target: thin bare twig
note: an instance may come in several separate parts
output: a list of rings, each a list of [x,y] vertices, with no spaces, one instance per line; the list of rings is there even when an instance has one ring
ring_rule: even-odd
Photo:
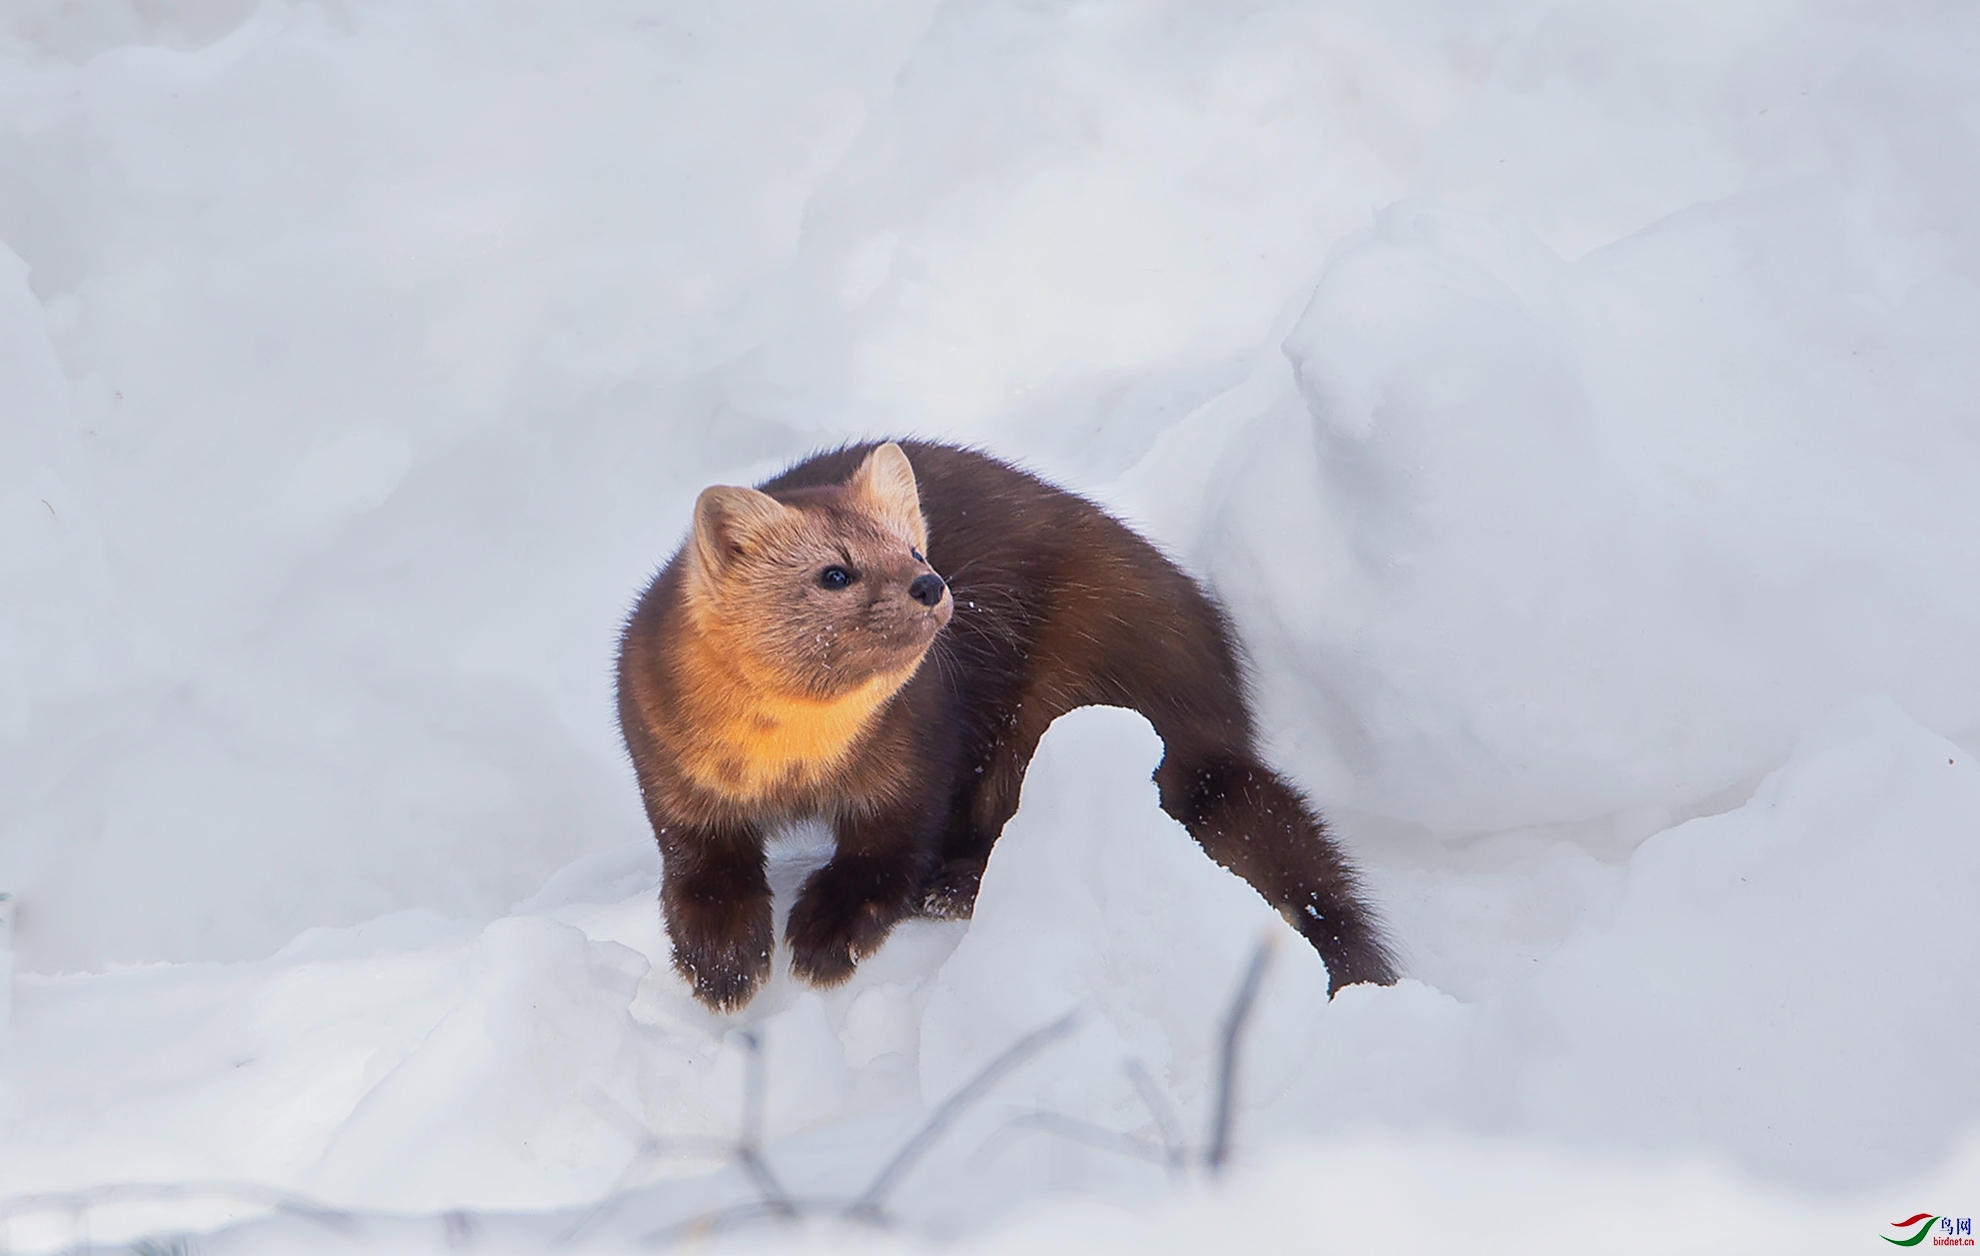
[[[730,1159],[736,1156],[736,1143],[723,1139],[691,1137],[664,1139],[655,1136],[632,1114],[601,1091],[594,1090],[586,1096],[585,1103],[635,1145],[634,1155],[609,1188],[569,1226],[556,1237],[553,1247],[562,1248],[576,1239],[580,1233],[605,1217],[623,1201],[637,1179],[659,1159],[670,1154],[715,1159]]]
[[[786,1216],[766,1200],[758,1199],[709,1212],[697,1214],[683,1221],[645,1235],[641,1241],[644,1245],[666,1247],[685,1241],[709,1238],[758,1221],[773,1218],[785,1220]],[[787,1200],[793,1217],[820,1215],[835,1210],[837,1201],[793,1199]]]
[[[735,1148],[735,1156],[756,1187],[764,1205],[774,1214],[787,1221],[796,1220],[798,1212],[788,1192],[774,1174],[762,1154],[762,1140],[766,1091],[765,1066],[760,1032],[752,1027],[741,1032],[746,1051],[746,1074],[742,1134]]]
[[[1040,1110],[1024,1113],[1008,1122],[981,1154],[988,1155],[1009,1134],[1020,1129],[1036,1129],[1104,1150],[1165,1165],[1175,1174],[1187,1169],[1192,1150],[1184,1139],[1172,1109],[1140,1060],[1130,1057],[1123,1062],[1124,1071],[1161,1132],[1161,1144],[1062,1114]],[[1239,1055],[1255,1003],[1276,944],[1276,935],[1268,930],[1255,947],[1223,1023],[1211,1124],[1203,1151],[1203,1163],[1213,1176],[1221,1172],[1229,1158],[1235,1107]]]
[[[847,1218],[872,1223],[882,1221],[882,1207],[887,1196],[954,1121],[1004,1077],[1050,1045],[1073,1033],[1082,1017],[1077,1009],[1026,1035],[984,1067],[976,1076],[943,1101],[922,1125],[876,1175],[864,1192],[844,1211]]]
[[[1205,1164],[1213,1176],[1221,1173],[1229,1157],[1239,1052],[1244,1034],[1266,971],[1275,948],[1277,935],[1269,931],[1260,937],[1224,1022],[1214,1109],[1205,1154]]]
[[[1154,1119],[1160,1133],[1168,1167],[1173,1175],[1186,1170],[1190,1150],[1173,1109],[1141,1061],[1133,1056],[1123,1061],[1123,1069],[1144,1105]]]
[[[122,1202],[171,1202],[200,1199],[227,1199],[268,1208],[273,1213],[290,1213],[348,1236],[356,1233],[359,1224],[352,1215],[297,1195],[255,1183],[234,1181],[210,1181],[181,1183],[132,1183],[110,1184],[72,1192],[53,1192],[0,1199],[0,1254],[10,1250],[11,1222],[17,1217],[51,1213],[67,1213],[75,1224],[78,1240],[74,1250],[89,1251],[89,1221],[91,1210],[101,1205]]]
[[[1022,1113],[1011,1119],[976,1155],[976,1160],[988,1160],[1000,1151],[1011,1135],[1024,1130],[1036,1130],[1057,1135],[1088,1146],[1161,1165],[1173,1163],[1173,1150],[1157,1142],[1106,1128],[1100,1125],[1046,1110],[1034,1110]]]

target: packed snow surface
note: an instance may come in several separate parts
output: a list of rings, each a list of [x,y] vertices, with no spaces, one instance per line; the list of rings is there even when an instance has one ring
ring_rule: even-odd
[[[794,1195],[851,1201],[942,1101],[1027,1034],[1079,1014],[973,1103],[887,1193],[897,1230],[741,1228],[738,1244],[1144,1251],[1335,1244],[1346,1250],[1868,1250],[1898,1217],[1980,1212],[1980,135],[1980,10],[1968,3],[947,2],[695,5],[667,0],[14,0],[0,8],[0,893],[12,894],[11,1002],[0,998],[0,1242],[23,1252],[196,1231],[203,1251],[620,1248],[760,1194],[726,1146],[761,1111],[766,1163]],[[909,922],[839,990],[774,981],[742,1015],[708,1014],[672,972],[654,897],[660,871],[614,727],[610,667],[621,618],[709,483],[749,483],[817,447],[880,433],[972,441],[1103,501],[1215,587],[1247,645],[1270,758],[1311,792],[1363,868],[1405,957],[1406,981],[1328,998],[1318,957],[1155,806],[1153,732],[1132,712],[1075,712],[1049,733],[968,923]],[[1212,1190],[1196,1165],[1215,1101],[1220,1021],[1261,938],[1272,958],[1238,1058],[1236,1169]],[[829,845],[806,827],[774,853],[781,910]],[[1185,1169],[1134,1158],[1167,1142]]]

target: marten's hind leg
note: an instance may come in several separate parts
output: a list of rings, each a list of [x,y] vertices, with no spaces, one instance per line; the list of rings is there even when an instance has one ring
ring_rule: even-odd
[[[1228,752],[1180,753],[1173,744],[1156,774],[1163,809],[1183,824],[1215,861],[1248,881],[1306,937],[1328,965],[1330,994],[1345,985],[1363,982],[1391,985],[1397,978],[1395,963],[1372,910],[1361,897],[1356,876],[1305,797],[1266,766],[1247,756]]]
[[[973,825],[962,825],[955,837],[945,844],[943,858],[928,875],[921,888],[917,912],[922,916],[939,919],[962,920],[971,917],[991,844],[980,839]]]
[[[996,736],[962,763],[945,827],[941,858],[924,885],[920,910],[922,915],[948,919],[969,919],[991,848],[1018,807],[1025,772],[1043,734],[1060,711],[1040,700],[1022,704],[1003,722]]]

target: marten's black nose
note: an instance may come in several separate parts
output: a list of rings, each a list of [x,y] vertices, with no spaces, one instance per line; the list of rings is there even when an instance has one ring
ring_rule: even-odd
[[[940,603],[947,588],[939,575],[929,573],[916,578],[910,585],[908,591],[912,598],[925,606],[932,608]]]

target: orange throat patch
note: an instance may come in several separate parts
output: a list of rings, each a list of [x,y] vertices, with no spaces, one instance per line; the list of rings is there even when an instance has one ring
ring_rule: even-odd
[[[824,786],[850,756],[883,707],[917,671],[921,660],[899,671],[877,675],[842,696],[825,700],[784,692],[739,663],[738,656],[712,641],[699,641],[683,677],[690,736],[676,743],[678,761],[690,780],[709,793],[743,805],[758,803]]]

